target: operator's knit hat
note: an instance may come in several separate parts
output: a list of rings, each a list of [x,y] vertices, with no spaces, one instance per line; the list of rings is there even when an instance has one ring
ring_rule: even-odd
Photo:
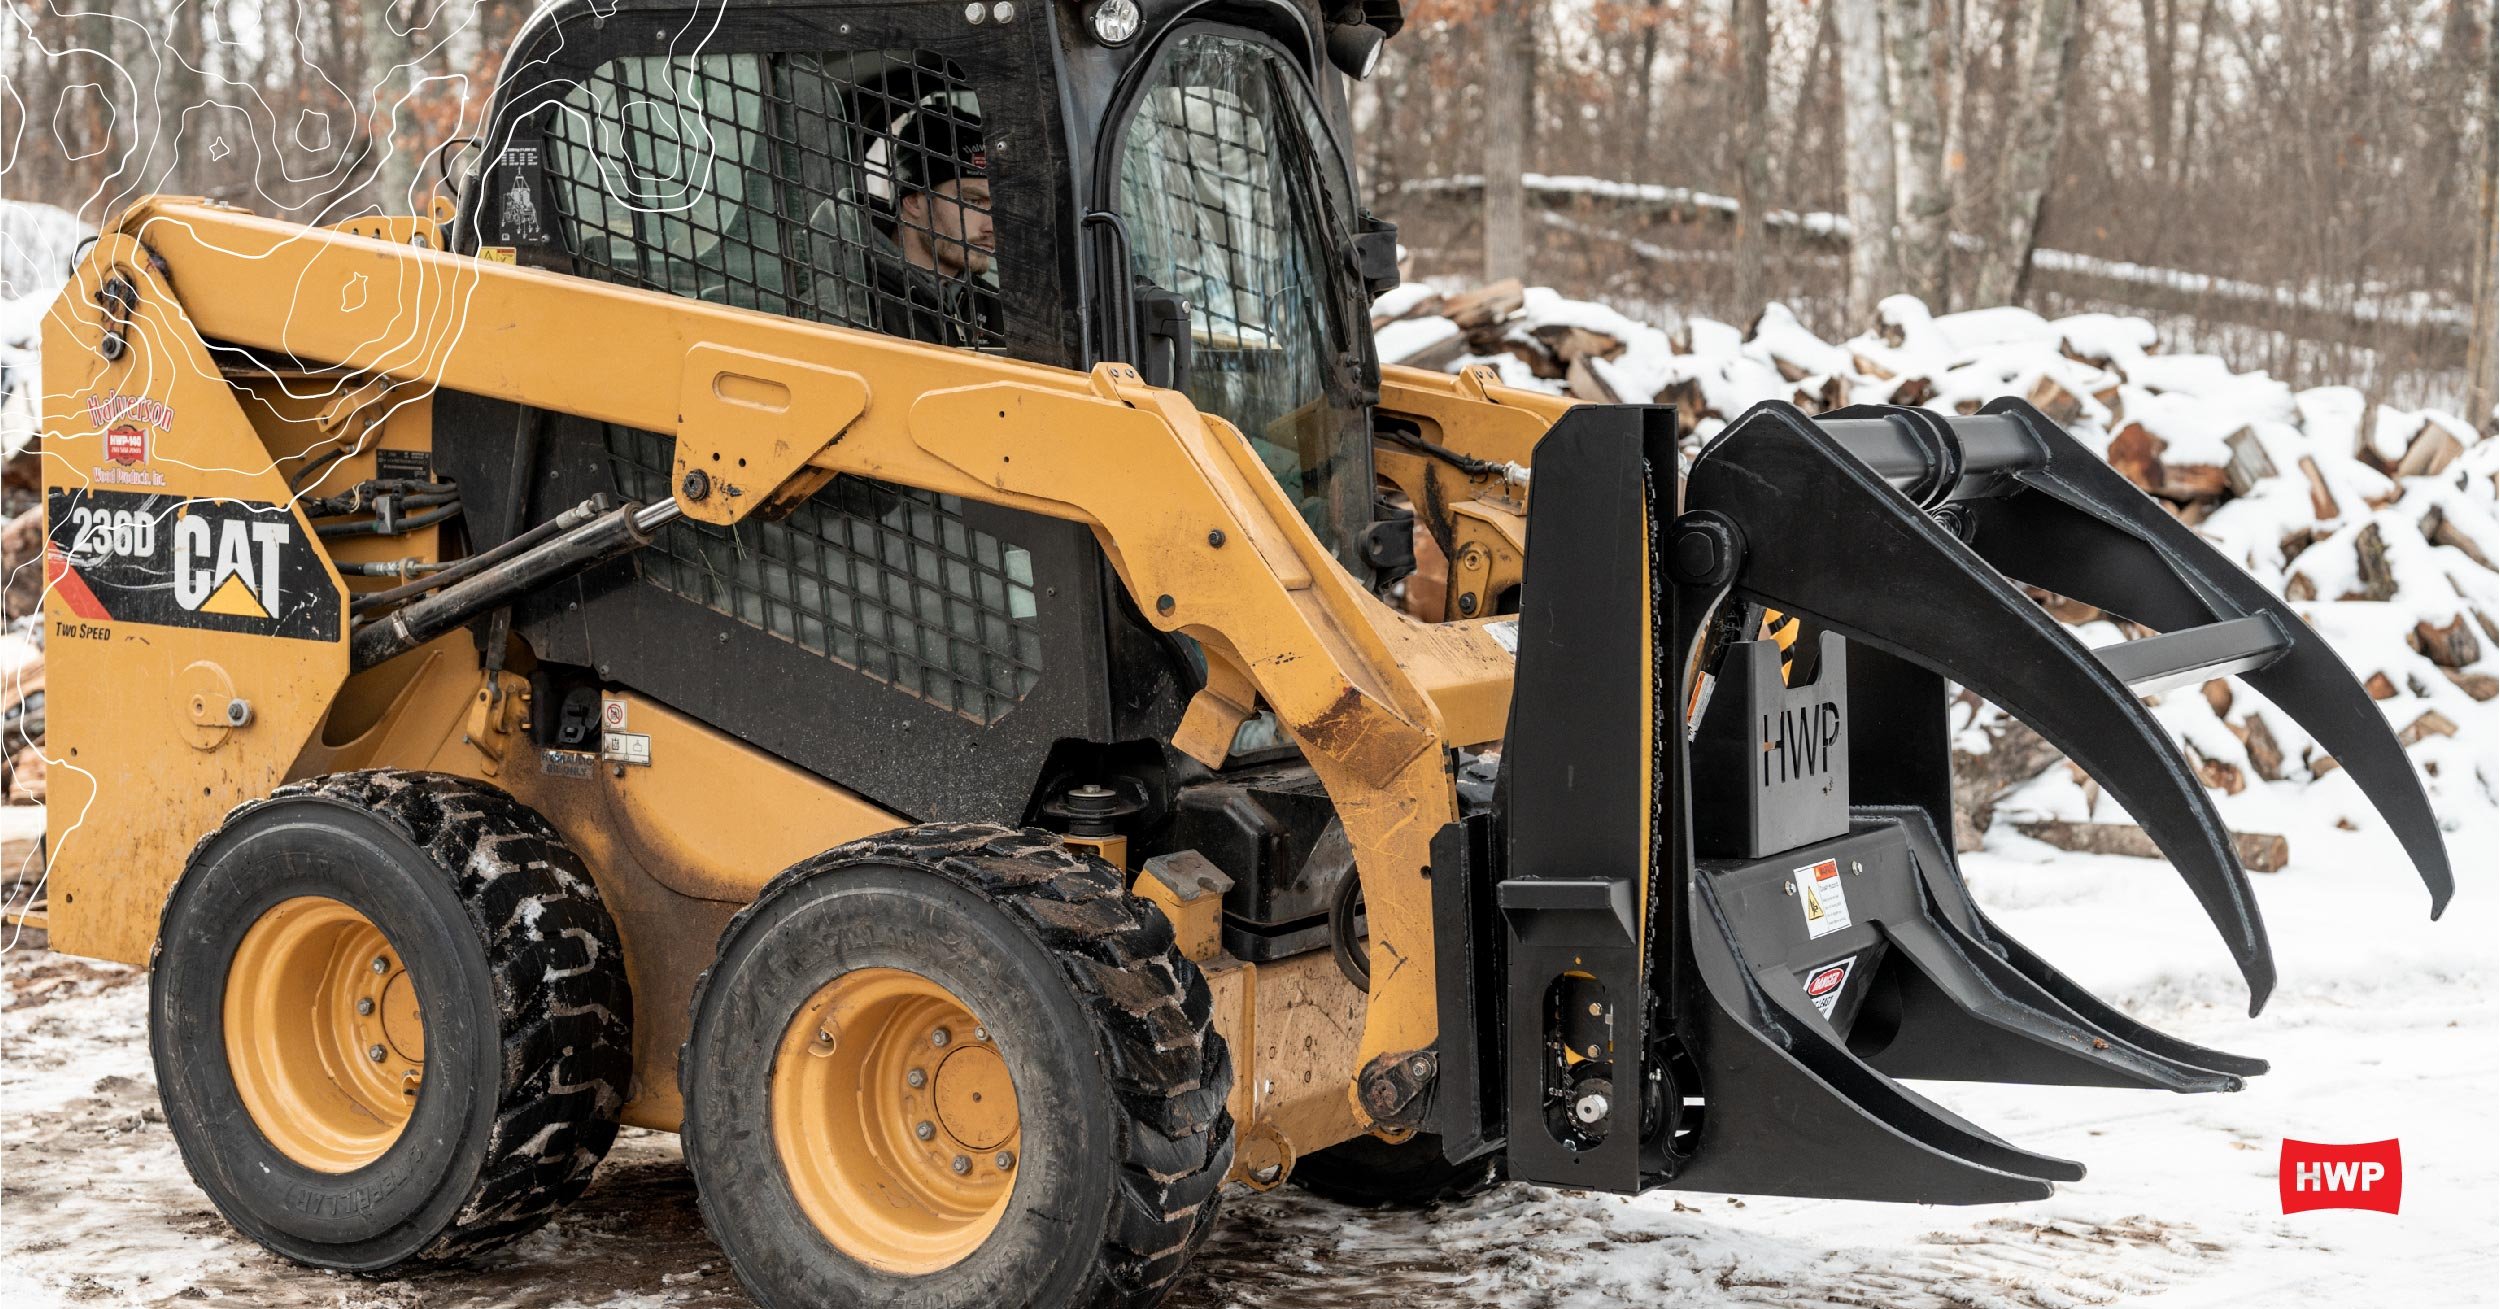
[[[968,178],[985,178],[989,172],[982,120],[977,113],[932,107],[918,110],[895,128],[895,175],[902,191],[929,191],[948,182]]]

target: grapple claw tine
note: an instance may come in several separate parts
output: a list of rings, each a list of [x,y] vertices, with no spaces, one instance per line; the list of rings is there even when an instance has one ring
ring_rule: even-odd
[[[2213,803],[2168,736],[2120,678],[1965,544],[1824,429],[1783,406],[1761,406],[1744,417],[1694,461],[1686,503],[1742,523],[1813,525],[1788,531],[1747,533],[1737,591],[1770,606],[1804,613],[1857,641],[1947,676],[2014,713],[2093,776],[2142,824],[2202,903],[2240,968],[2257,1013],[2275,983],[2272,958],[2253,896]]]
[[[2253,667],[2228,668],[2296,721],[2343,767],[2398,836],[2431,896],[2434,919],[2443,912],[2454,891],[2448,852],[2419,777],[2373,700],[2333,649],[2291,609],[2067,434],[2018,401],[1992,404],[1987,412],[2020,420],[2047,452],[2043,464],[2012,475],[2032,493],[1972,501],[1964,507],[1973,517],[1972,545],[2000,571],[2165,633],[2264,615],[2278,632],[2281,645]]]
[[[1925,892],[1928,931],[1943,939],[1940,954],[1969,969],[1976,980],[1978,1020],[2028,1038],[2029,1045],[2007,1049],[2003,1039],[1956,1024],[1932,1000],[1916,1015],[1905,1013],[1899,1026],[1914,1038],[1869,1059],[1894,1076],[2163,1088],[2184,1093],[2240,1090],[2246,1077],[2264,1073],[2265,1062],[2206,1049],[2169,1036],[2127,1017],[2069,980],[1988,921],[1972,901],[1954,859],[1926,810],[1915,806],[1859,806],[1859,819],[1898,824],[1908,841],[1913,864]],[[1955,989],[1939,980],[1930,987],[1939,997]]]

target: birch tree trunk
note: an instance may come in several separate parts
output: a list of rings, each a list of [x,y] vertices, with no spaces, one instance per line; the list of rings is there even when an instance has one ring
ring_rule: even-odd
[[[2063,87],[2076,24],[2076,0],[2039,0],[2027,24],[2010,94],[2011,120],[1998,162],[1993,210],[1995,226],[1974,278],[1973,301],[1982,305],[2011,304],[2020,290],[2037,237],[2037,224],[2064,121]]]
[[[424,144],[414,139],[412,107],[401,102],[410,95],[420,76],[412,65],[416,46],[411,34],[420,21],[414,0],[362,0],[363,85],[358,90],[358,102],[369,117],[369,148],[373,166],[371,198],[386,213],[409,213],[416,204],[413,192]]]
[[[1898,286],[1899,269],[1894,236],[1897,207],[1894,155],[1883,36],[1883,0],[1831,0],[1840,54],[1844,139],[1842,164],[1851,231],[1847,311],[1852,320],[1869,321],[1878,300]]]
[[[2468,351],[2465,417],[2479,430],[2490,431],[2494,423],[2494,406],[2500,404],[2500,131],[2487,121],[2483,127],[2479,164],[2479,217]]]
[[[1824,116],[1819,112],[1821,89],[1828,80],[1835,40],[1831,4],[1818,4],[1818,18],[1806,68],[1785,120],[1789,134],[1783,150],[1783,183],[1793,204],[1807,192],[1809,164],[1816,152],[1808,142],[1818,145],[1825,137]]]
[[[1938,311],[1947,309],[1948,247],[1953,195],[1946,168],[1945,135],[1947,88],[1940,57],[1948,42],[1938,31],[1938,0],[1889,0],[1889,81],[1896,98],[1894,124],[1898,173],[1899,258],[1904,288]]]
[[[1495,3],[1478,20],[1484,45],[1484,281],[1524,276],[1527,238],[1523,179],[1530,98],[1528,48],[1535,34],[1526,16],[1510,3]]]
[[[1736,259],[1736,305],[1747,320],[1759,312],[1766,298],[1764,217],[1768,202],[1770,168],[1768,142],[1770,32],[1767,0],[1735,0],[1742,78],[1739,135],[1739,204]]]

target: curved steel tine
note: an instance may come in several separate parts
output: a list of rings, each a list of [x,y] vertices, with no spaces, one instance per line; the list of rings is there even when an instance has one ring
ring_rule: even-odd
[[[2142,824],[2201,902],[2250,986],[2252,1014],[2261,1010],[2274,982],[2273,961],[2254,898],[2213,803],[2158,723],[2115,674],[1997,571],[1794,409],[1776,404],[1756,407],[1701,453],[1689,477],[1686,508],[1725,513],[1745,534],[1737,590],[1773,606],[1810,614],[1838,631],[1948,676],[2016,714],[2092,775]]]

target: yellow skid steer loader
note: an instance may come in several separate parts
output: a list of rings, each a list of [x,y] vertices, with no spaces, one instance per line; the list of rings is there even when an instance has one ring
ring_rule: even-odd
[[[2025,716],[2140,819],[2200,897],[2262,1003],[2273,969],[2244,875],[2209,798],[2137,696],[2159,683],[2237,673],[2300,720],[2374,799],[2441,904],[2450,880],[2426,799],[2373,703],[2311,629],[2035,411],[1753,410],[1680,472],[1671,409],[1587,405],[1377,364],[1364,306],[1395,277],[1395,234],[1355,201],[1344,90],[1403,21],[1396,0],[1049,0],[750,3],[572,0],[545,7],[511,46],[474,170],[436,212],[307,229],[201,200],[149,198],[108,223],[45,324],[54,945],[153,967],[151,1041],[167,1118],[198,1185],[252,1239],[305,1264],[366,1273],[475,1254],[528,1231],[582,1191],[621,1123],[681,1132],[708,1223],[759,1305],[1152,1305],[1207,1235],[1226,1183],[1391,1202],[1457,1194],[1491,1176],[1628,1193],[1661,1187],[1945,1203],[2034,1199],[2082,1169],[1997,1139],[1903,1086],[1915,1077],[2228,1091],[2263,1064],[2168,1038],[2094,999],[1992,924],[1967,895],[1950,847],[1946,678]],[[2161,633],[2103,651],[2081,647],[2009,578],[2084,599]],[[1421,540],[1456,562],[1434,623],[1395,603]],[[1812,625],[1784,676],[1766,608]]]

